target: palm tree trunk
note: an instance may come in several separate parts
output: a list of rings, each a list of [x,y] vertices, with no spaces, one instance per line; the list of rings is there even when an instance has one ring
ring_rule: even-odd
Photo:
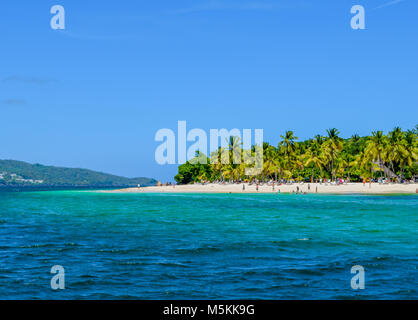
[[[395,173],[393,161],[394,155],[394,149],[392,149],[392,155],[390,161],[393,174],[394,173]]]
[[[379,164],[381,172],[380,173],[380,177],[382,178],[383,169],[381,156],[379,152]]]

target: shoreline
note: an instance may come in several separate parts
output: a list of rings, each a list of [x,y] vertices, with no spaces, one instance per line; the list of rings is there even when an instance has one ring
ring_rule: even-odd
[[[280,193],[289,194],[296,193],[299,186],[299,193],[308,194],[374,194],[378,195],[383,194],[416,194],[418,189],[418,183],[404,184],[392,184],[366,183],[364,186],[363,183],[352,183],[341,185],[335,185],[315,183],[309,183],[311,189],[308,189],[308,183],[298,183],[282,185],[275,185],[274,191],[272,185],[259,185],[258,192],[255,184],[250,185],[246,182],[244,191],[242,182],[241,184],[207,184],[203,185],[199,184],[188,185],[164,186],[138,187],[110,190],[101,190],[97,192],[106,193],[210,193],[227,194],[231,193],[238,194],[255,194],[260,193],[269,194],[267,193],[275,194]]]

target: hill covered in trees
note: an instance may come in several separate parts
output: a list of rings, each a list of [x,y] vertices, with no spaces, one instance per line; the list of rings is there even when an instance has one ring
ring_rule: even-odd
[[[141,177],[139,178],[127,178],[103,173],[85,169],[57,167],[51,166],[46,166],[39,164],[32,164],[20,161],[10,160],[0,160],[0,187],[9,186],[33,186],[80,187],[115,187],[145,185],[153,185],[157,182],[154,179]]]
[[[204,181],[225,181],[276,180],[312,181],[325,178],[333,181],[338,178],[348,179],[355,181],[384,178],[399,182],[405,179],[415,180],[418,173],[417,157],[418,153],[418,125],[412,130],[403,131],[398,126],[386,135],[381,131],[375,131],[369,136],[362,137],[355,135],[347,139],[340,138],[337,128],[328,129],[325,136],[319,135],[304,141],[300,141],[291,130],[284,133],[276,146],[264,142],[262,148],[263,165],[260,174],[256,176],[245,176],[245,169],[252,166],[243,162],[244,154],[253,157],[257,155],[256,149],[260,150],[261,146],[252,146],[251,150],[243,150],[241,141],[239,137],[229,137],[228,148],[220,148],[208,157],[202,153],[197,153],[195,158],[179,167],[175,180],[180,184]],[[229,163],[222,163],[221,159],[226,155],[230,159]],[[241,157],[241,163],[233,163],[234,156]],[[217,163],[212,159],[218,159]]]

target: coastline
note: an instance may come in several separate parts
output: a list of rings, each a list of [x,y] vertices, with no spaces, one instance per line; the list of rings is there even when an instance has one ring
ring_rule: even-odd
[[[352,183],[341,185],[335,185],[315,183],[310,183],[310,190],[308,190],[308,183],[301,184],[297,183],[285,185],[276,185],[273,192],[272,185],[259,185],[257,192],[256,185],[250,185],[245,182],[245,191],[242,184],[208,184],[204,185],[198,184],[189,185],[163,186],[156,186],[136,188],[129,188],[110,190],[101,190],[97,192],[110,193],[237,193],[235,194],[244,193],[250,194],[253,193],[295,193],[298,186],[300,192],[310,194],[378,194],[417,194],[418,183],[406,184],[392,184],[366,183],[364,186],[363,183]]]

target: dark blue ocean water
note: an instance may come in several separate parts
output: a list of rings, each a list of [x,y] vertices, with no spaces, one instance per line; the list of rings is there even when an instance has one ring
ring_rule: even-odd
[[[77,191],[58,191],[54,192],[0,192],[0,299],[418,299],[418,196],[317,195],[227,194],[111,194]],[[65,269],[65,290],[52,290],[50,286],[51,275],[50,270],[53,265],[62,265]],[[350,270],[353,265],[362,265],[365,269],[365,290],[353,290],[350,284],[351,276]]]

